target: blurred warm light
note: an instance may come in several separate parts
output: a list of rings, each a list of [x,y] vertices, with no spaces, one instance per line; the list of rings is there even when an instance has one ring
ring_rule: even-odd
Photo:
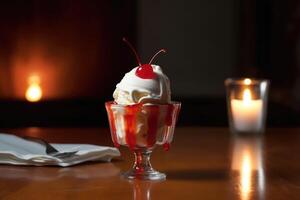
[[[244,151],[242,157],[243,155],[242,160],[240,168],[240,188],[241,198],[242,200],[246,200],[249,199],[249,195],[251,191],[251,187],[252,167],[252,162],[250,157],[250,153],[248,151]]]
[[[14,99],[26,99],[27,101],[26,92],[31,84],[32,85],[31,81],[33,78],[33,83],[36,79],[42,89],[42,99],[44,100],[48,99],[63,98],[66,91],[67,91],[65,87],[64,82],[70,82],[71,76],[70,76],[69,80],[66,74],[68,74],[63,66],[69,66],[69,59],[65,57],[65,61],[63,55],[51,54],[48,55],[46,49],[49,49],[46,41],[33,41],[29,40],[23,41],[24,40],[18,41],[17,50],[12,57],[11,73],[12,85],[11,97]]]
[[[40,84],[40,80],[39,76],[35,75],[33,75],[28,78],[28,87],[25,94],[26,99],[31,102],[35,102],[39,101],[42,97],[42,90]]]
[[[250,80],[252,79],[247,78],[245,79],[244,80],[244,84],[246,85],[250,85],[252,81]]]

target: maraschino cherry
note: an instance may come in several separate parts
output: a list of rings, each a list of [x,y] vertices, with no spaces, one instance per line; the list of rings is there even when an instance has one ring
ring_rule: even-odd
[[[159,50],[151,59],[149,63],[147,64],[141,64],[141,61],[139,56],[134,48],[131,44],[132,43],[128,42],[126,38],[123,38],[123,40],[131,49],[135,55],[139,66],[136,71],[135,73],[136,75],[137,76],[143,79],[153,79],[155,78],[155,74],[151,65],[152,62],[157,55],[161,53],[161,52],[166,53],[166,50],[164,49]]]

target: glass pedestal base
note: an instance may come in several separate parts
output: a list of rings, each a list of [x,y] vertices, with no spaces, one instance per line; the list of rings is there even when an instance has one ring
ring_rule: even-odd
[[[154,170],[146,172],[141,173],[136,171],[137,170],[131,170],[126,172],[125,172],[121,174],[122,177],[127,179],[134,180],[132,179],[149,180],[164,180],[166,179],[166,175],[164,173],[160,173],[160,172]]]
[[[154,170],[151,165],[150,160],[150,156],[152,152],[152,150],[148,149],[136,149],[138,150],[134,150],[135,160],[135,162],[132,169],[122,174],[122,177],[127,179],[131,179],[150,180],[164,180],[166,179],[166,175],[157,171]]]

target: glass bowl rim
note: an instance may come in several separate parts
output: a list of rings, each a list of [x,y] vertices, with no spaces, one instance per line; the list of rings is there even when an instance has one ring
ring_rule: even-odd
[[[147,107],[151,107],[155,106],[162,107],[166,106],[173,105],[181,106],[181,102],[175,101],[171,101],[170,103],[160,104],[152,104],[148,103],[142,104],[143,108],[144,106]],[[135,106],[139,104],[141,103],[138,103],[129,105],[121,104],[117,104],[115,101],[111,100],[113,101],[109,101],[105,102],[105,104],[106,106],[111,105],[114,107],[130,107]]]

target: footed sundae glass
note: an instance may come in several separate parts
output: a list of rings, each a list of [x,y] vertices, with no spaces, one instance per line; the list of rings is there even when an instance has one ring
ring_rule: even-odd
[[[135,156],[135,161],[132,169],[122,174],[122,176],[129,179],[156,180],[161,180],[166,178],[165,174],[154,170],[151,165],[150,160],[150,156],[156,145],[163,145],[164,150],[168,150],[173,137],[175,126],[181,105],[181,102],[173,102],[166,104],[142,104],[124,105],[118,104],[113,101],[105,103],[106,108],[108,115],[113,144],[117,147],[121,145],[129,147]]]

